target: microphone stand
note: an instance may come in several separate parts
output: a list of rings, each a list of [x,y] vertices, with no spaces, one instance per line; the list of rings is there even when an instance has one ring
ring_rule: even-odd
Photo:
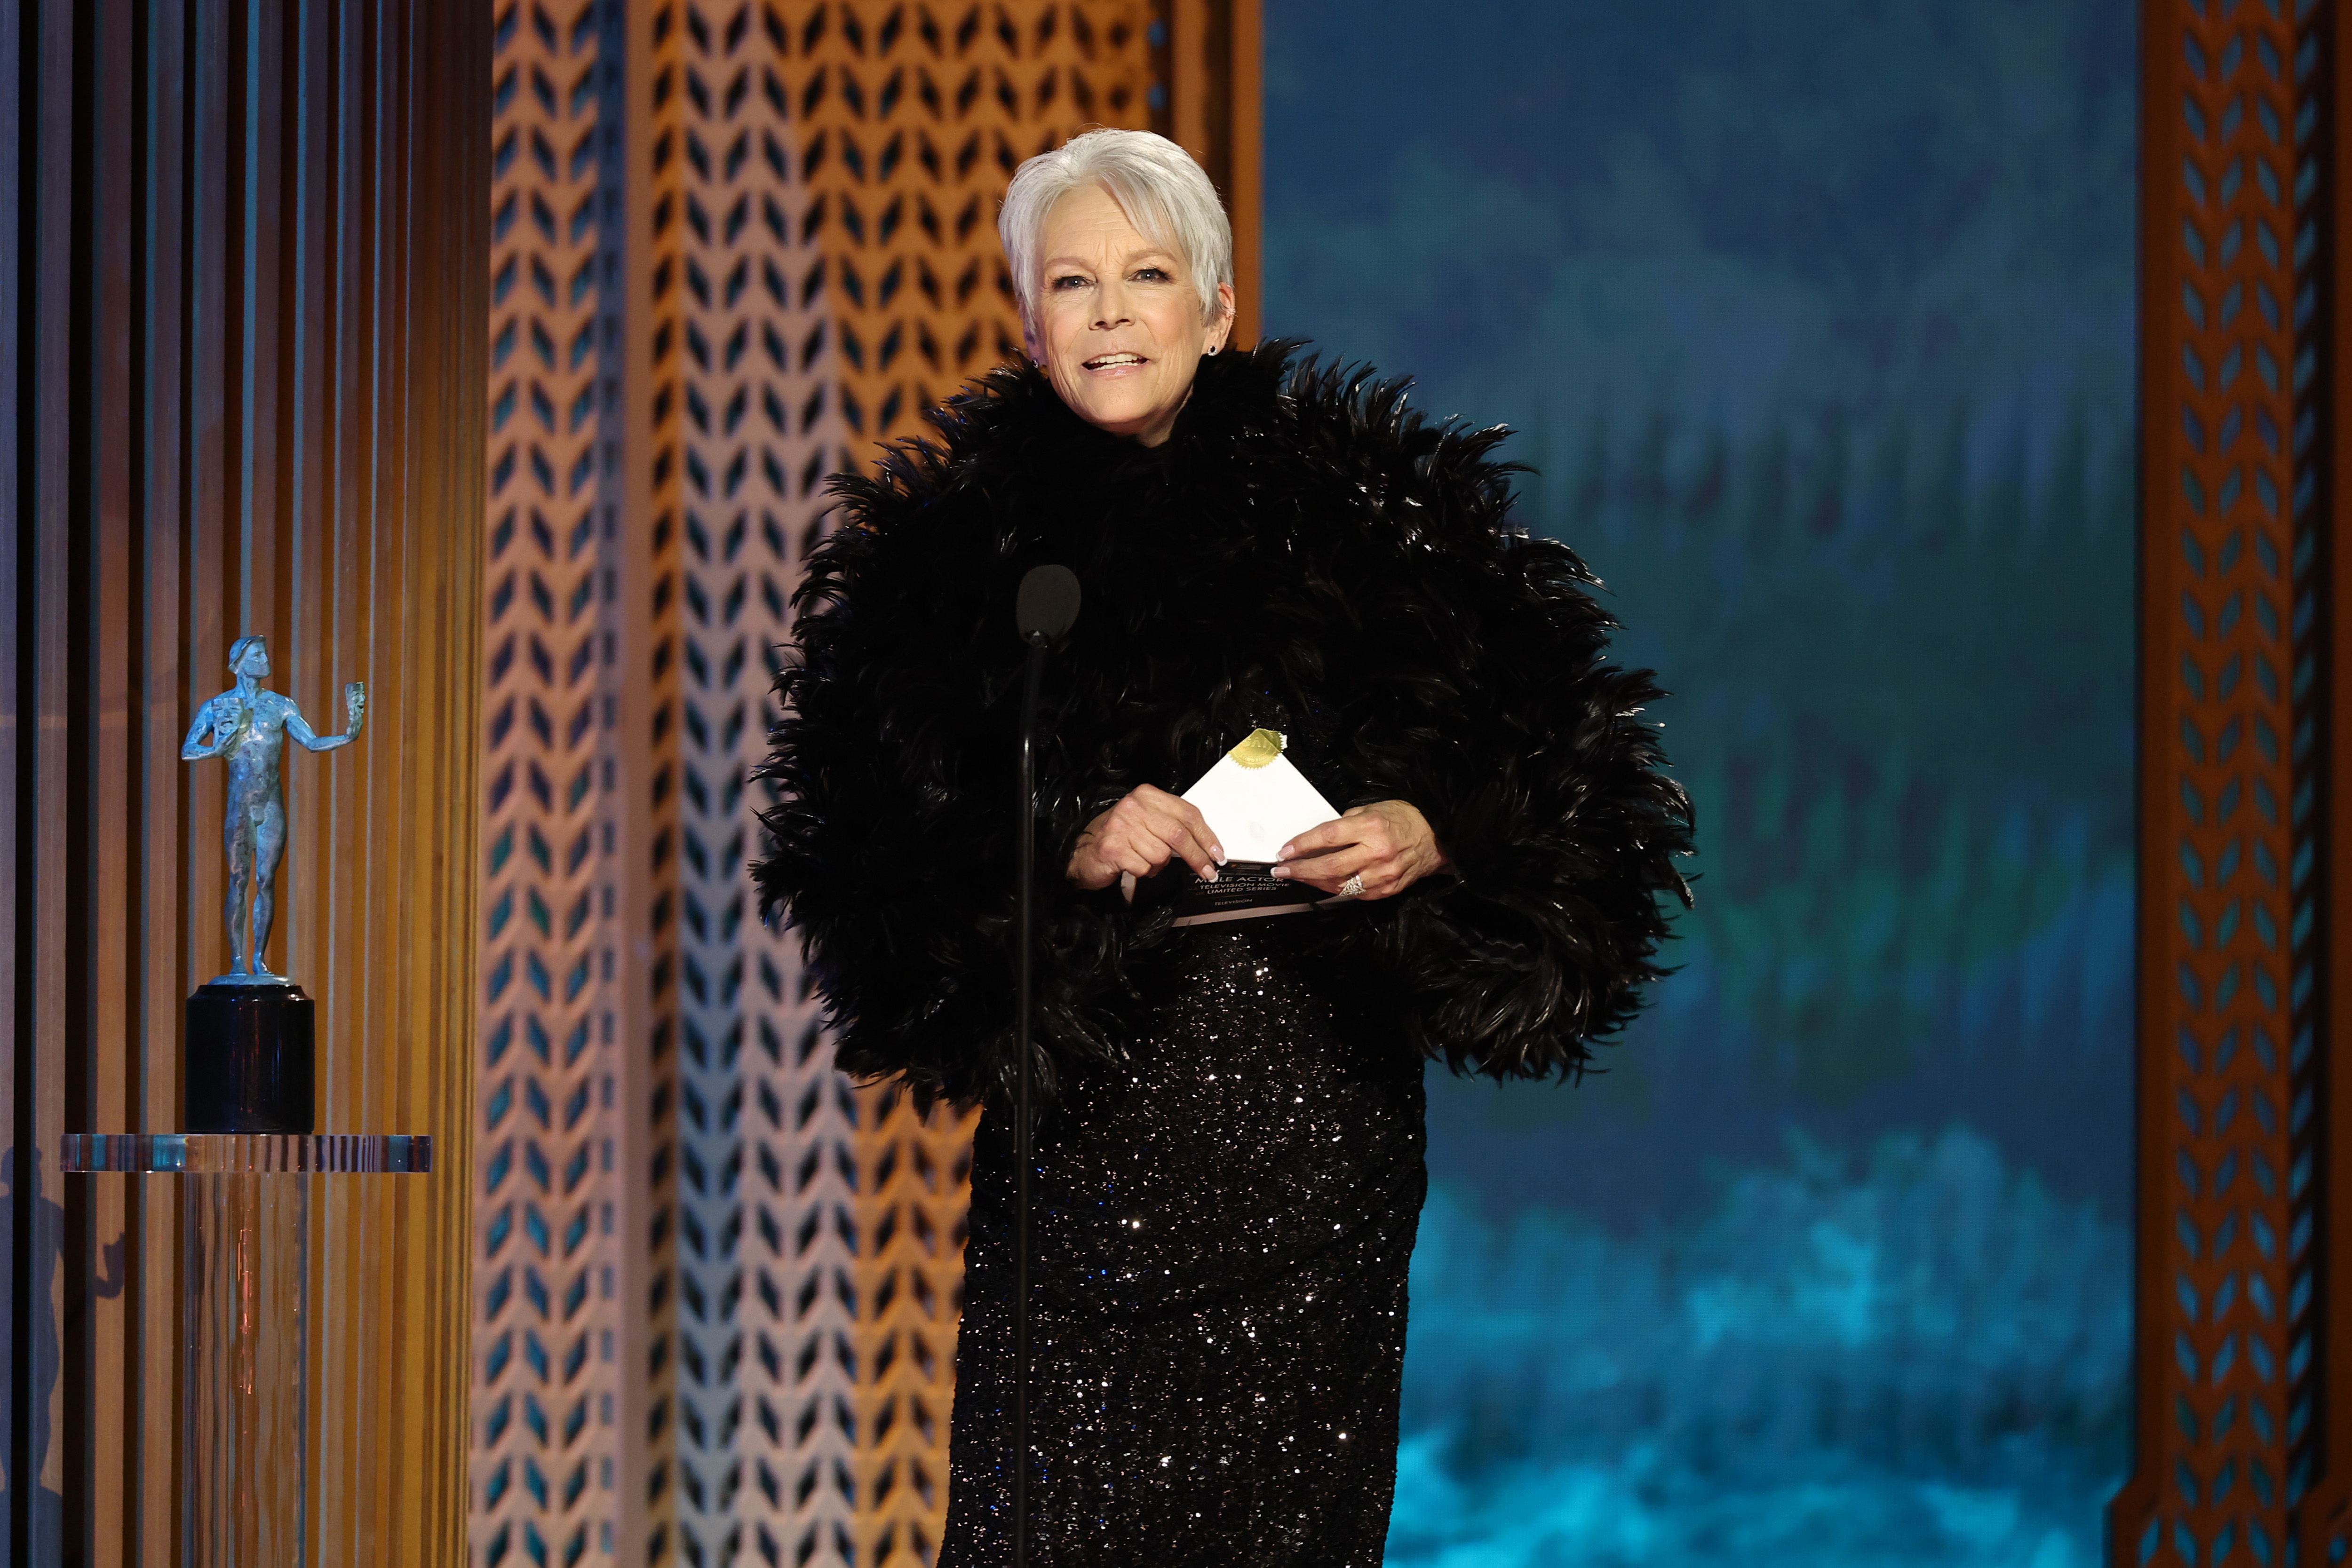
[[[1020,718],[1015,937],[1017,1078],[1015,1142],[1017,1169],[1014,1349],[1013,1519],[1014,1568],[1026,1568],[1028,1532],[1031,1218],[1034,1154],[1032,1009],[1035,862],[1035,737],[1044,667],[1052,645],[1071,628],[1079,612],[1082,595],[1078,579],[1066,566],[1040,565],[1030,569],[1020,583],[1015,608],[1016,629],[1027,650]]]
[[[1026,1568],[1029,1463],[1028,1417],[1032,1150],[1032,954],[1034,889],[1034,741],[1042,677],[1051,642],[1043,632],[1032,632],[1024,638],[1027,647],[1021,712],[1016,890],[1016,995],[1018,1064],[1015,1124],[1017,1173],[1015,1288],[1014,1469],[1013,1485],[1013,1568]]]

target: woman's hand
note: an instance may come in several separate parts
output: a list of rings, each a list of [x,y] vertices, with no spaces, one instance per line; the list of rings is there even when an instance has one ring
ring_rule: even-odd
[[[1142,879],[1155,873],[1172,858],[1181,859],[1205,881],[1216,881],[1216,865],[1226,858],[1196,807],[1179,797],[1144,784],[1093,821],[1080,834],[1065,875],[1076,887],[1090,891],[1108,887],[1124,873]]]
[[[1449,869],[1449,863],[1424,816],[1408,801],[1390,800],[1349,809],[1341,818],[1310,830],[1283,847],[1271,875],[1301,881],[1336,895],[1351,876],[1360,877],[1361,898],[1378,899],[1394,895],[1424,875]]]

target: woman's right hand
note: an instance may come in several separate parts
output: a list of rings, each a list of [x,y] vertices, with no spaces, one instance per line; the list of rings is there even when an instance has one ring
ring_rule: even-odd
[[[1142,879],[1155,873],[1172,858],[1183,860],[1203,881],[1216,881],[1216,866],[1225,859],[1197,808],[1179,797],[1143,784],[1090,822],[1080,835],[1066,872],[1066,878],[1080,889],[1091,891],[1108,887],[1124,873]]]

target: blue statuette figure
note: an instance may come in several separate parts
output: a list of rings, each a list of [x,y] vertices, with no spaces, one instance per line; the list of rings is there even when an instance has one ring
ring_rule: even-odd
[[[286,836],[286,814],[280,763],[287,737],[312,752],[337,749],[356,740],[364,720],[364,684],[345,685],[346,733],[317,737],[290,699],[260,685],[272,672],[265,639],[249,633],[233,644],[228,662],[236,684],[198,708],[183,746],[184,760],[225,757],[229,770],[224,835],[229,876],[225,911],[232,960],[229,970],[202,987],[189,998],[184,1072],[185,1131],[231,1133],[310,1133],[313,1126],[314,1005],[296,984],[268,968],[264,953],[274,920],[274,883]]]

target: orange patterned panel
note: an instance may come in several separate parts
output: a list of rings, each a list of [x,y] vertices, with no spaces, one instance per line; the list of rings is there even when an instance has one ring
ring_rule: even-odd
[[[1005,185],[1017,163],[1090,126],[1150,124],[1154,8],[1144,0],[1098,0],[1093,4],[849,3],[835,0],[769,29],[770,74],[798,118],[799,232],[817,251],[801,280],[803,295],[824,295],[836,325],[833,371],[852,445],[920,430],[920,413],[964,381],[1019,354],[1020,327],[993,224]]]
[[[611,1325],[624,1243],[617,1232],[616,1107],[609,806],[616,760],[608,706],[613,678],[604,507],[613,256],[605,221],[602,42],[591,3],[501,5],[494,29],[489,442],[486,566],[480,1009],[474,1239],[469,1542],[478,1563],[615,1550],[616,1397],[623,1377]]]
[[[2296,1505],[2312,1475],[2316,1312],[2311,1241],[2317,1188],[2310,1116],[2315,1061],[2317,748],[2315,348],[2309,334],[2318,287],[2316,40],[2310,26],[2264,5],[2153,0],[2145,12],[2143,701],[2138,1469],[2114,1508],[2115,1560],[2121,1564],[2275,1564],[2286,1560]]]
[[[479,1114],[494,1143],[478,1197],[473,1550],[483,1564],[589,1552],[656,1563],[929,1563],[941,1537],[971,1116],[918,1118],[900,1096],[837,1075],[790,935],[759,923],[747,882],[773,671],[801,563],[824,527],[823,480],[919,426],[921,410],[1017,350],[1018,328],[994,234],[994,211],[1013,166],[1087,124],[1171,123],[1165,8],[1142,0],[1046,4],[523,0],[499,6],[493,400],[489,820],[486,932],[486,1054]],[[554,1171],[575,1145],[596,1151],[580,1193],[597,1196],[581,1258],[613,1258],[563,1327],[593,1348],[582,1369],[520,1362],[514,1296],[488,1293],[521,1252],[549,1278],[519,1180],[558,1252],[571,1223],[539,1189],[530,1151]],[[1175,29],[1193,98],[1231,110],[1255,6],[1231,3]],[[616,1385],[583,1432],[543,1437],[514,1401],[524,1388],[545,1414],[560,1391]],[[595,1047],[581,1062],[540,1056],[525,1018],[559,1043],[576,1017],[593,1020]],[[1231,165],[1255,142],[1196,112]],[[564,722],[588,689],[601,705],[580,737]],[[584,796],[570,789],[581,747],[600,759]],[[595,959],[576,997],[561,986],[583,953]],[[576,1127],[563,1118],[580,1082],[594,1089]],[[586,859],[568,854],[582,821],[594,825]]]
[[[1143,5],[704,5],[683,0],[629,11],[635,317],[628,321],[636,484],[620,509],[661,602],[634,657],[650,680],[650,712],[675,717],[657,759],[653,846],[675,846],[654,884],[656,1012],[677,1050],[656,1059],[652,1093],[646,1486],[648,1548],[688,1561],[928,1562],[941,1533],[970,1119],[942,1116],[925,1125],[887,1092],[856,1088],[835,1075],[788,935],[761,926],[747,909],[749,775],[765,747],[772,652],[789,635],[788,596],[822,523],[822,481],[883,435],[911,430],[921,407],[1013,350],[1015,329],[993,234],[993,208],[1012,162],[1088,121],[1142,114],[1150,55]]]

